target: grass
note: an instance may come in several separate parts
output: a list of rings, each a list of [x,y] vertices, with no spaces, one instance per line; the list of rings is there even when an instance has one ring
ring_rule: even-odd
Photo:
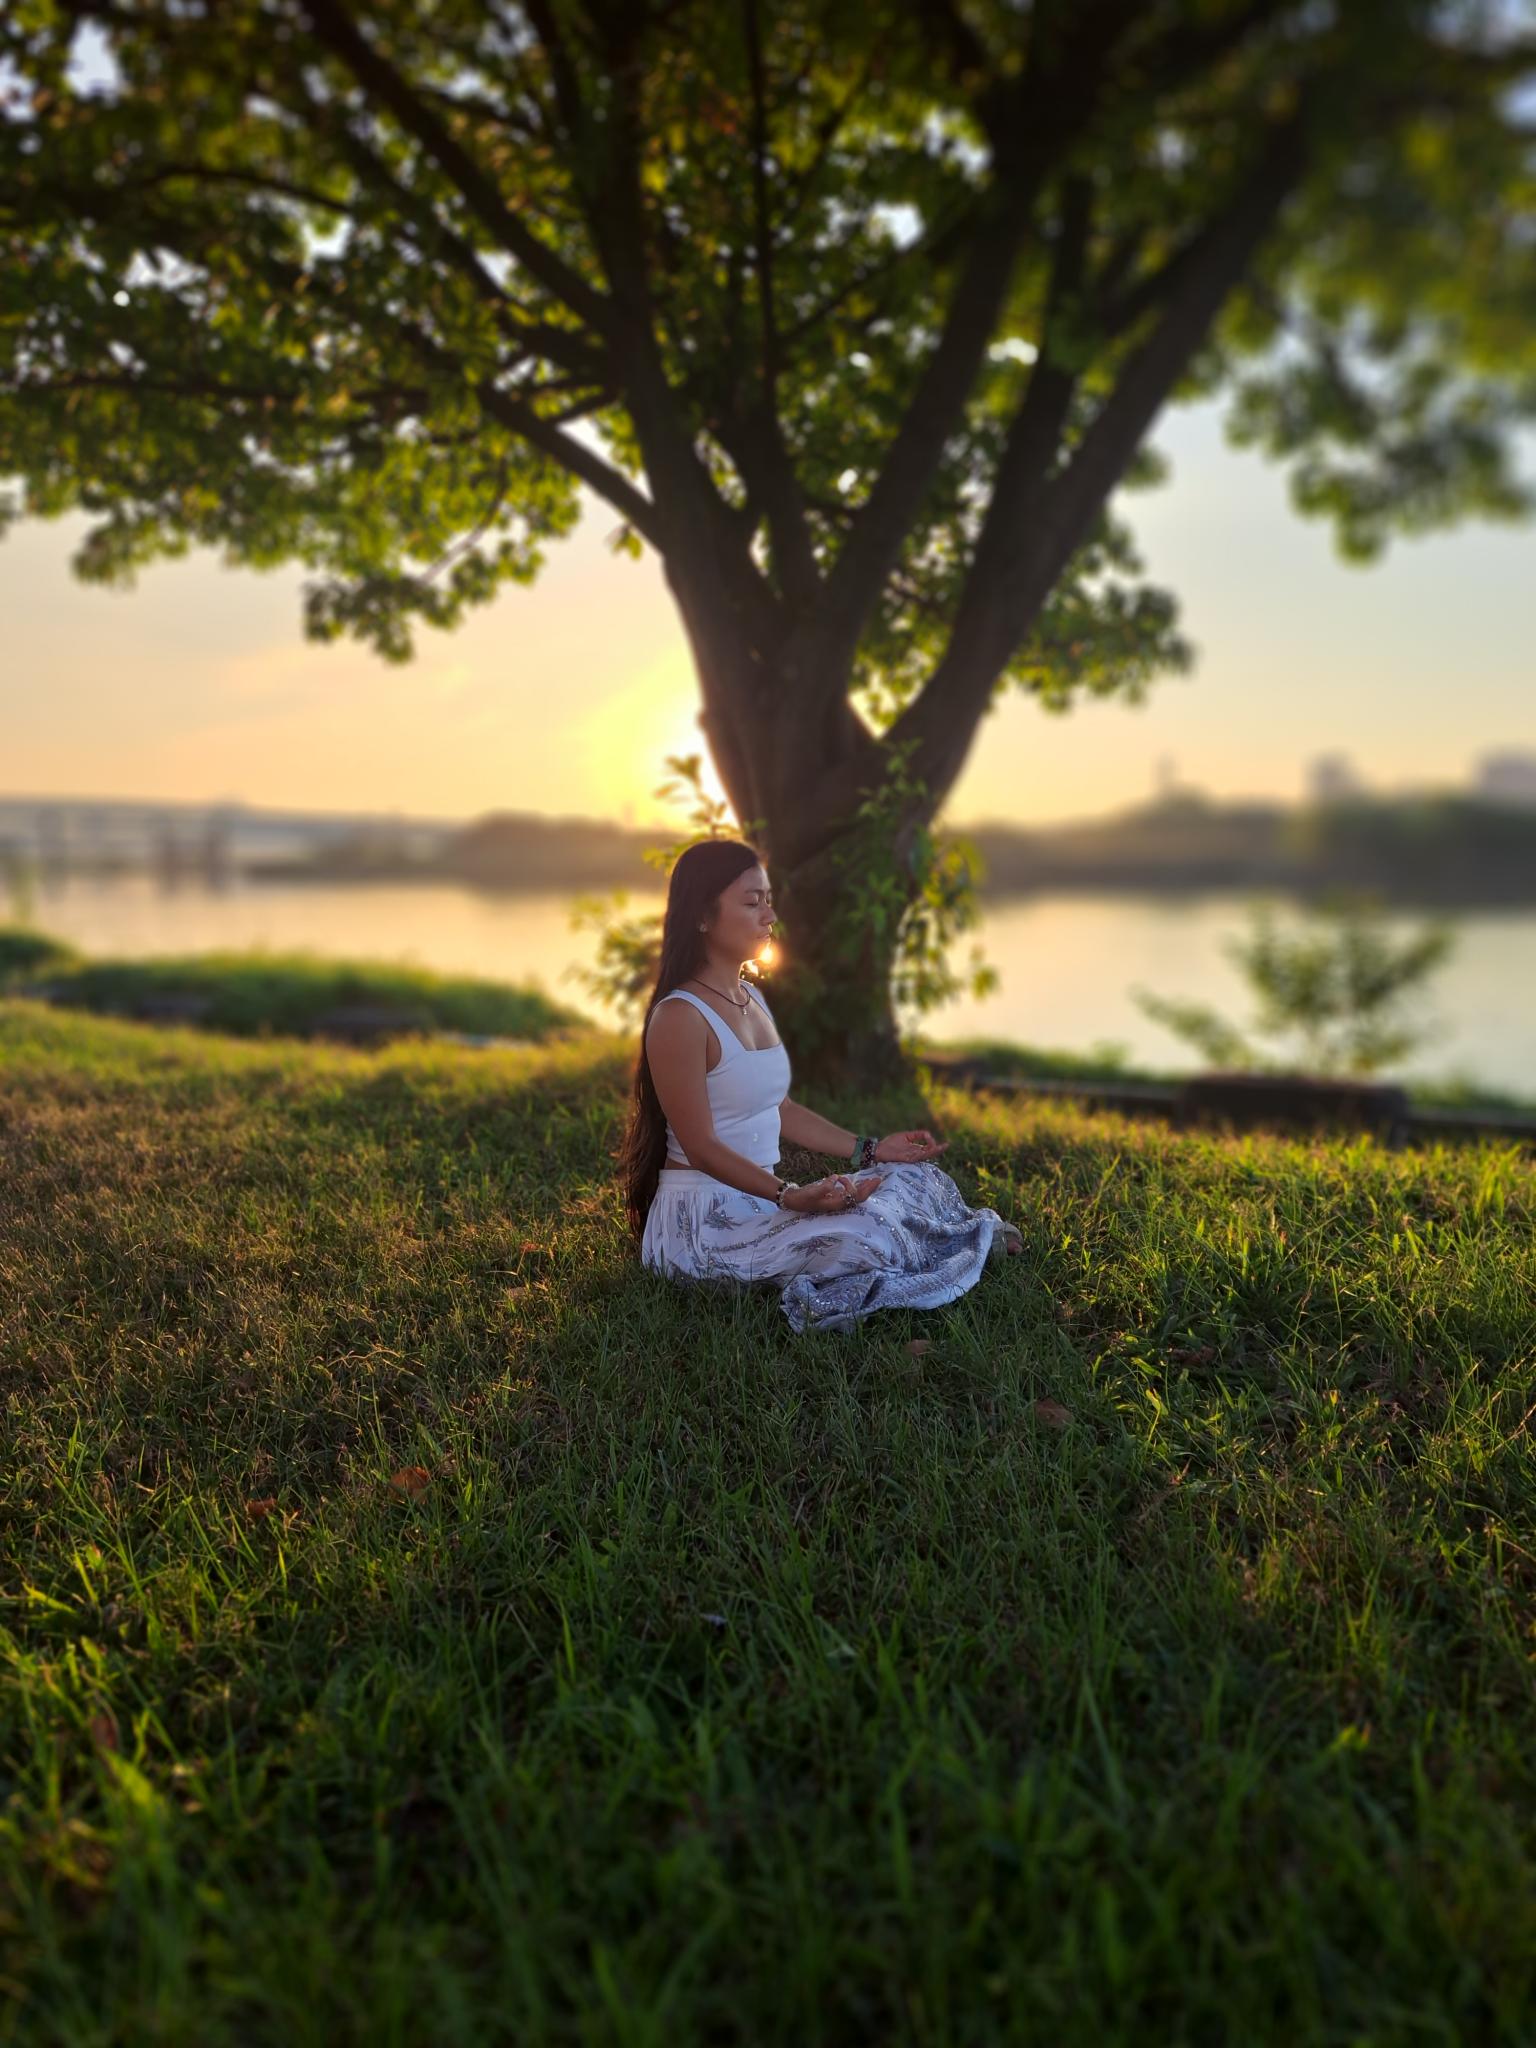
[[[1106,1044],[1084,1052],[1038,1048],[985,1036],[938,1042],[919,1035],[913,1043],[918,1056],[930,1052],[986,1061],[988,1072],[998,1075],[1083,1081],[1175,1081],[1184,1077],[1132,1066],[1123,1047]]]
[[[402,1023],[421,1030],[512,1037],[535,1042],[594,1029],[593,1020],[539,989],[381,962],[343,962],[306,952],[228,951],[181,957],[90,961],[66,944],[25,924],[0,925],[0,990],[20,995],[44,983],[57,1006],[130,1016],[142,997],[192,994],[208,1002],[200,1028],[241,1036],[308,1035],[324,1013],[340,1005],[361,1004],[400,1011]],[[1083,1051],[1038,1048],[984,1036],[940,1042],[917,1036],[913,1050],[985,1059],[991,1075],[1078,1081],[1177,1084],[1185,1073],[1133,1066],[1124,1048],[1108,1043]],[[1464,1078],[1408,1083],[1408,1094],[1418,1104],[1487,1112],[1536,1112],[1536,1104]]]
[[[609,1176],[628,1048],[607,1038],[480,1054],[416,1043],[373,1054],[157,1029],[0,1001],[0,1368],[4,1377],[0,2040],[75,2044],[897,2042],[1528,2043],[1536,1991],[1535,1573],[1530,1419],[1536,1396],[1536,1166],[1510,1146],[1389,1154],[1372,1145],[1194,1137],[1053,1105],[938,1094],[927,1106],[962,1189],[1019,1223],[1026,1245],[950,1309],[796,1339],[770,1296],[676,1291],[636,1267]],[[915,1103],[821,1104],[846,1120],[908,1122]]]
[[[26,927],[0,927],[0,987],[18,995],[43,982],[58,1006],[111,1014],[129,1011],[143,996],[193,995],[207,1000],[204,1029],[241,1036],[306,1035],[327,1012],[341,1005],[363,1004],[399,1011],[402,1021],[424,1029],[542,1041],[556,1034],[591,1030],[590,1020],[537,989],[389,963],[339,961],[302,951],[213,951],[191,956],[92,961]]]
[[[1133,1065],[1124,1049],[1108,1043],[1084,1052],[1040,1049],[988,1037],[973,1037],[954,1041],[916,1040],[918,1055],[928,1051],[985,1061],[990,1075],[1026,1078],[1049,1078],[1090,1083],[1118,1082],[1175,1086],[1189,1078],[1189,1072]],[[1411,1078],[1401,1083],[1411,1102],[1419,1105],[1488,1112],[1536,1113],[1536,1101],[1484,1085],[1471,1076],[1437,1078]],[[1392,1075],[1365,1078],[1392,1080]]]

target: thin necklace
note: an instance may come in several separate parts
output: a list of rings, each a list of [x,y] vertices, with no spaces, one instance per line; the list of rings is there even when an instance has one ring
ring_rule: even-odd
[[[727,993],[716,988],[711,984],[703,982],[702,977],[696,976],[691,977],[704,987],[719,996],[733,1007],[743,1010],[749,1005],[750,996],[743,995],[740,1003]]]

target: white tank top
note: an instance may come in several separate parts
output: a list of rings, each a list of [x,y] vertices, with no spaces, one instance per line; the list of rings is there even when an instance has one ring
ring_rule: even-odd
[[[686,1000],[703,1014],[720,1044],[721,1058],[706,1074],[706,1086],[715,1135],[719,1141],[768,1171],[777,1164],[780,1146],[780,1105],[788,1093],[791,1075],[789,1057],[782,1043],[759,1049],[746,1048],[732,1029],[701,999],[684,990],[675,990],[660,1001]],[[688,1165],[686,1155],[669,1122],[666,1131],[668,1164]],[[745,984],[772,1023],[772,1014],[760,990]]]

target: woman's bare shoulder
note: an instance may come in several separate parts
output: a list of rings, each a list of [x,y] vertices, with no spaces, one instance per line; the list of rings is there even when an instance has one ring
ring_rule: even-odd
[[[647,1043],[681,1047],[704,1042],[708,1027],[705,1019],[690,1001],[663,999],[656,1004],[646,1030]]]
[[[710,1028],[704,1016],[688,1001],[662,1001],[656,1005],[646,1031],[645,1048],[648,1064],[658,1083],[675,1083],[691,1077],[706,1075],[720,1055],[711,1042]]]

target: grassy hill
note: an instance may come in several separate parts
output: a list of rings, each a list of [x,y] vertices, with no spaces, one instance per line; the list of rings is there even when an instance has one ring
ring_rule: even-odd
[[[0,1000],[0,1359],[5,1401],[0,2013],[4,2038],[88,2043],[848,2041],[1526,2041],[1536,1982],[1536,1571],[1529,1420],[1536,1397],[1536,1165],[1507,1148],[1401,1155],[1349,1144],[1201,1140],[1061,1108],[943,1094],[928,1105],[961,1188],[1019,1223],[1027,1245],[951,1309],[796,1339],[768,1295],[676,1291],[637,1269],[608,1174],[630,1048],[600,1036],[484,1054],[417,1043],[375,1054],[158,1029]],[[916,1103],[821,1103],[846,1120],[908,1121]]]

